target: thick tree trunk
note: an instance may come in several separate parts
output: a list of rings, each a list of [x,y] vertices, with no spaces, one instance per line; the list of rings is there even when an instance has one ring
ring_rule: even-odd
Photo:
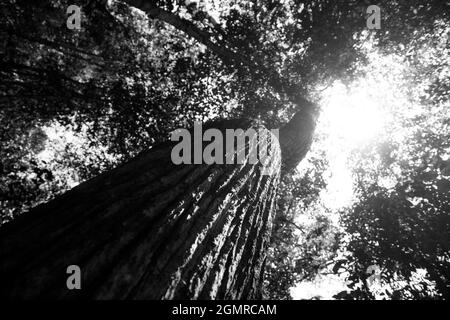
[[[271,228],[273,206],[279,177],[281,156],[278,141],[272,139],[270,157],[270,174],[262,174],[262,164],[248,164],[248,156],[244,164],[176,165],[171,162],[172,143],[162,144],[142,154],[133,160],[113,170],[82,184],[61,196],[23,215],[0,229],[0,269],[1,295],[6,298],[111,299],[246,299],[259,298],[266,250]],[[65,283],[69,276],[65,271],[70,264],[81,268],[81,290],[69,290]],[[216,124],[222,131],[226,128],[247,128],[256,124],[246,121],[227,121]]]

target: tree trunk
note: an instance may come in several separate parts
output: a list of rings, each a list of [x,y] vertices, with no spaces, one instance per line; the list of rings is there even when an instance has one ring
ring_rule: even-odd
[[[171,162],[171,151],[174,143],[168,142],[153,148],[127,163],[80,185],[61,196],[24,214],[0,229],[0,278],[3,298],[110,299],[245,299],[260,298],[266,248],[268,244],[276,191],[280,173],[281,152],[277,141],[271,139],[270,174],[262,174],[262,164],[249,164],[248,153],[245,164],[207,164],[176,165]],[[66,285],[67,269],[72,264],[81,268],[81,290],[69,290]],[[244,129],[255,126],[254,122],[234,120],[216,123],[214,127]]]

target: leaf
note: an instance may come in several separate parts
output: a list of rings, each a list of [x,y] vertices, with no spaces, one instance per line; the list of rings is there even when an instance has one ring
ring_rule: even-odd
[[[344,259],[341,259],[343,260],[339,260],[334,266],[332,270],[334,274],[336,274],[344,263],[348,260]]]

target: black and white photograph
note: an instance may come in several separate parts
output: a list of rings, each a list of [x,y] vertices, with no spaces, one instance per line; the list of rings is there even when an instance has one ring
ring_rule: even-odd
[[[165,316],[174,319],[216,318],[222,315],[245,315],[271,319],[282,311],[284,299],[294,306],[308,300],[448,300],[450,295],[450,2],[445,0],[93,0],[1,0],[0,7],[0,293],[1,301],[72,300],[167,300]]]

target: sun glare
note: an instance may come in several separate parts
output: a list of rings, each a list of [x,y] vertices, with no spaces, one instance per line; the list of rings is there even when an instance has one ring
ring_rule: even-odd
[[[351,149],[368,141],[381,133],[383,127],[384,121],[383,113],[375,100],[371,97],[371,93],[366,91],[364,87],[359,87],[352,90],[347,90],[344,85],[337,83],[325,93],[322,106],[323,110],[321,115],[322,127],[326,132],[326,134],[331,136],[333,140],[337,139]],[[333,141],[334,144],[339,141]]]
[[[354,196],[352,170],[348,165],[347,161],[352,151],[357,148],[362,148],[376,141],[377,137],[383,134],[388,117],[383,110],[382,105],[376,95],[379,91],[372,92],[373,83],[367,79],[361,79],[347,87],[338,81],[322,92],[320,104],[322,109],[317,129],[318,145],[326,151],[329,168],[327,174],[327,187],[321,195],[321,199],[325,206],[333,210],[337,210],[351,204]],[[301,167],[297,168],[301,171]]]
[[[387,111],[386,104],[393,106],[399,106],[404,103],[403,99],[395,86],[389,86],[388,82],[383,80],[384,76],[380,73],[375,74],[379,79],[370,76],[351,83],[348,87],[338,81],[322,92],[320,102],[322,110],[316,133],[317,135],[316,148],[325,150],[329,166],[327,171],[324,175],[328,187],[321,191],[320,200],[323,206],[329,209],[330,219],[338,226],[339,210],[352,205],[355,199],[353,169],[348,161],[353,150],[365,147],[370,144],[376,143],[385,133],[392,116],[391,112]],[[314,280],[300,282],[290,290],[294,299],[310,299],[316,296],[330,299],[336,293],[343,290],[346,286],[344,275],[338,276],[318,276]],[[387,90],[380,87],[388,86]]]

